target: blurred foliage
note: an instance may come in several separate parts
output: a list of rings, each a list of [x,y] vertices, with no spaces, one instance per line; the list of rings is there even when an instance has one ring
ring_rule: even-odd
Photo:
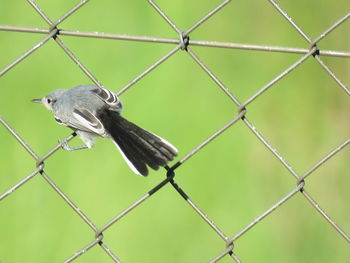
[[[295,186],[295,180],[243,123],[239,122],[178,168],[176,180],[191,198],[228,236],[232,236],[292,190]],[[297,172],[302,174],[327,153],[349,137],[349,98],[314,59],[310,58],[248,107],[247,117],[263,135],[283,156]],[[179,150],[179,160],[206,138],[233,118],[237,109],[225,95],[185,52],[178,52],[121,96],[124,104],[124,116],[172,142]],[[180,197],[171,186],[167,185],[104,233],[106,243],[123,262],[206,262],[224,250],[223,242]],[[41,177],[38,175],[0,203],[0,261],[4,263],[37,262],[60,262],[91,241],[95,235]],[[45,171],[97,226],[101,226],[147,192],[164,178],[164,170],[153,172],[146,178],[135,176],[129,169],[111,142],[101,139],[92,150],[72,152],[59,151],[46,161]],[[44,96],[52,90],[91,82],[54,41],[50,41],[0,78],[0,113],[39,155],[43,155],[71,131],[58,125],[44,108],[31,103],[30,99]],[[239,239],[235,244],[235,252],[245,262],[349,262],[350,246],[311,206],[301,195],[296,195]],[[232,2],[191,34],[191,39],[308,48],[308,44],[267,1],[253,0]],[[106,88],[117,91],[171,49],[172,45],[61,36],[63,41]],[[190,47],[242,102],[298,59],[301,55],[229,49]],[[90,2],[60,25],[62,29],[177,38],[176,34],[146,1],[103,0]],[[349,146],[306,179],[306,189],[345,231],[350,232]],[[310,0],[284,0],[279,4],[311,38],[315,38],[349,10],[349,0]],[[0,125],[0,194],[34,170],[35,162],[10,134]],[[180,28],[185,30],[221,2],[217,1],[160,0],[156,2]],[[47,28],[46,24],[26,1],[2,0],[0,4],[0,24]],[[0,31],[0,65],[2,69],[42,39],[44,35]],[[318,44],[320,49],[350,51],[350,24],[348,20]],[[37,0],[37,4],[54,21],[79,1],[51,1]],[[346,85],[350,86],[350,60],[345,58],[323,57],[324,61]],[[98,246],[79,258],[75,262],[112,262]],[[73,144],[80,144],[79,139],[74,139]],[[228,257],[220,262],[232,262]]]

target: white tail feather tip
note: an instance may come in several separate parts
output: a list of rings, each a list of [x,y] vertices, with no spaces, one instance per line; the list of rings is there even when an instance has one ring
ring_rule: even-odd
[[[142,176],[142,175],[136,168],[132,163],[126,156],[117,143],[113,140],[112,140],[113,142],[119,150],[124,159],[130,168],[134,173],[139,175]]]

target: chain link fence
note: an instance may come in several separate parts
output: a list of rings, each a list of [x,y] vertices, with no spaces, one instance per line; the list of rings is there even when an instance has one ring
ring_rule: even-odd
[[[172,166],[166,168],[165,179],[129,206],[109,220],[103,226],[98,226],[76,205],[45,171],[45,162],[61,148],[60,143],[41,157],[30,146],[11,126],[4,118],[0,118],[0,122],[6,129],[31,156],[36,166],[32,172],[0,195],[1,204],[6,202],[8,196],[16,193],[18,189],[37,176],[41,176],[46,182],[60,196],[91,230],[96,237],[83,247],[75,247],[76,252],[61,261],[68,262],[73,261],[94,247],[100,247],[109,257],[112,262],[128,262],[127,258],[123,259],[118,256],[116,252],[109,248],[108,242],[104,240],[104,234],[114,225],[118,224],[119,220],[148,200],[152,196],[156,196],[158,191],[166,185],[170,184],[179,195],[222,240],[222,251],[218,251],[209,262],[217,262],[224,258],[230,258],[235,262],[242,262],[235,250],[235,243],[258,224],[294,196],[299,195],[309,202],[311,206],[324,219],[324,223],[330,225],[346,242],[350,243],[350,236],[339,226],[306,189],[306,180],[321,166],[349,145],[350,138],[335,147],[308,169],[302,173],[298,173],[254,125],[246,115],[250,105],[254,103],[259,96],[266,96],[267,91],[292,71],[308,60],[315,60],[319,65],[335,82],[343,92],[344,96],[350,95],[350,91],[343,82],[321,58],[328,56],[338,57],[342,59],[350,58],[350,51],[325,50],[319,49],[317,44],[334,30],[344,24],[350,18],[350,12],[339,18],[315,39],[311,39],[304,31],[279,5],[275,0],[266,1],[276,9],[276,13],[281,16],[289,23],[291,30],[295,30],[305,41],[307,48],[282,47],[196,40],[190,38],[191,33],[229,4],[235,4],[229,0],[225,0],[187,29],[182,31],[168,16],[156,2],[149,0],[149,4],[156,12],[173,30],[178,35],[177,39],[107,33],[75,31],[60,29],[60,24],[74,14],[85,5],[89,3],[89,0],[83,0],[55,21],[51,20],[41,8],[32,0],[27,1],[36,12],[47,24],[48,28],[23,27],[10,25],[0,25],[1,31],[27,32],[44,35],[42,39],[30,49],[0,71],[0,78],[9,71],[47,43],[53,40],[58,45],[92,82],[102,88],[102,84],[94,75],[77,57],[62,40],[60,36],[72,36],[76,37],[162,43],[175,45],[172,49],[147,68],[116,93],[120,95],[125,92],[145,76],[150,73],[161,64],[177,53],[183,51],[207,74],[221,91],[231,100],[237,111],[232,120],[212,134],[188,153],[180,156],[178,161]],[[214,140],[237,123],[242,123],[248,127],[250,131],[271,153],[291,176],[295,178],[296,185],[282,198],[276,202],[235,234],[231,236],[226,233],[212,220],[205,213],[189,196],[176,181],[177,168],[190,160],[194,156]],[[300,54],[298,59],[256,92],[245,101],[240,101],[220,79],[201,59],[193,50],[191,46],[215,47],[231,49],[266,51],[271,52]],[[66,138],[68,142],[75,137],[74,133]]]

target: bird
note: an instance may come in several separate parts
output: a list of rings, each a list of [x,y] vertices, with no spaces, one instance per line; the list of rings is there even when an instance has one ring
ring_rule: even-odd
[[[108,89],[94,85],[81,85],[68,89],[57,89],[40,99],[33,99],[32,102],[40,103],[52,112],[57,123],[71,128],[79,137],[83,141],[84,145],[72,148],[68,144],[67,139],[59,140],[63,149],[70,151],[94,147],[96,138],[101,137],[111,139],[120,151],[126,162],[134,173],[144,176],[148,176],[148,167],[157,170],[161,167],[167,167],[167,163],[171,161],[177,156],[178,152],[176,148],[169,142],[155,134],[142,128],[131,122],[121,116],[122,108],[122,104],[118,96]]]

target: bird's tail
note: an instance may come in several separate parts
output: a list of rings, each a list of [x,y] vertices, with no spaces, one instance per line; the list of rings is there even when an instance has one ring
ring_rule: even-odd
[[[117,113],[109,110],[104,110],[99,113],[98,116],[102,123],[113,139],[116,145],[121,152],[124,158],[132,170],[136,173],[145,176],[148,174],[147,165],[153,169],[156,170],[161,166],[163,167],[177,155],[177,149],[167,141],[156,135],[147,131],[125,119]]]

